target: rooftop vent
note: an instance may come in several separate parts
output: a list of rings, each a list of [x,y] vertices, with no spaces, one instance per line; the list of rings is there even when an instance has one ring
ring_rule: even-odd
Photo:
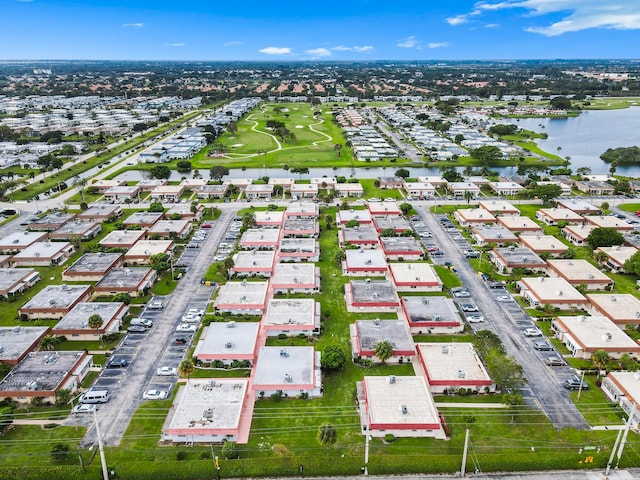
[[[286,373],[285,376],[285,382],[288,383],[292,383],[293,379],[292,380],[292,375],[288,373]]]
[[[225,348],[229,349],[232,348],[233,345],[232,342],[229,341],[225,343]]]
[[[395,384],[396,382],[396,376],[394,375],[389,375],[387,378],[387,383],[390,384]]]
[[[403,404],[403,405],[400,406],[400,410],[402,414],[407,414],[408,412],[407,406]]]
[[[602,340],[606,342],[611,340],[612,338],[612,334],[609,332],[605,332],[602,336]]]
[[[463,370],[459,369],[457,373],[458,378],[464,379],[465,377],[466,379],[466,372]]]
[[[285,349],[281,349],[280,352],[280,357],[289,357],[289,352]]]
[[[443,345],[441,348],[441,353],[446,354],[450,353],[450,347],[447,345]]]
[[[235,326],[235,321],[232,320],[232,321],[227,322],[226,327],[229,328],[234,328]]]

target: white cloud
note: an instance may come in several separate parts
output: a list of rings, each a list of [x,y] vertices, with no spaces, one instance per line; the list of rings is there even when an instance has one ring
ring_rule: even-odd
[[[431,42],[427,44],[428,48],[434,49],[437,48],[442,48],[450,46],[448,42]]]
[[[332,55],[331,51],[325,48],[318,48],[314,49],[306,50],[306,53],[315,57],[319,57],[330,56]]]
[[[184,47],[186,44],[182,42],[174,42],[176,43],[171,43],[165,44],[165,46],[172,47]]]
[[[415,47],[418,43],[415,36],[410,36],[398,42],[396,46],[404,48],[411,48]]]
[[[640,2],[628,0],[504,0],[499,2],[484,1],[475,5],[476,11],[487,12],[508,9],[523,9],[527,11],[527,18],[538,17],[550,14],[559,14],[563,17],[558,21],[542,26],[528,26],[524,30],[551,37],[561,35],[565,33],[597,28],[623,30],[631,30],[640,29]]]
[[[493,23],[489,24],[484,25],[484,28],[492,29],[501,27],[500,26],[500,24]]]
[[[230,41],[225,43],[222,45],[226,47],[238,45],[241,45],[245,42],[239,41]]]
[[[287,47],[266,47],[258,51],[261,53],[269,55],[290,55],[292,52],[291,48]]]
[[[16,0],[17,2],[24,3],[31,3],[35,0]]]
[[[468,22],[468,16],[466,15],[458,15],[458,16],[446,18],[445,20],[449,25],[454,26],[460,25]]]
[[[331,50],[336,51],[353,51],[362,53],[367,52],[373,51],[374,47],[370,45],[359,46],[355,46],[351,47],[342,45],[337,45],[339,46],[332,47]]]
[[[144,24],[142,23],[128,23],[121,25],[126,28],[140,28],[144,27]]]

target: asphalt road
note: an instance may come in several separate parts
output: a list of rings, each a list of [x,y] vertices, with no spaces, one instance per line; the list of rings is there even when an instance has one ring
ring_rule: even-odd
[[[548,367],[543,360],[552,352],[538,352],[532,347],[533,340],[524,336],[523,332],[525,328],[535,326],[533,321],[513,299],[505,302],[498,300],[498,296],[511,295],[503,289],[491,290],[467,261],[462,252],[467,245],[466,241],[459,239],[460,234],[445,232],[435,215],[430,212],[428,206],[415,206],[416,210],[433,235],[432,241],[439,244],[445,255],[436,258],[438,263],[452,262],[462,283],[470,290],[473,301],[485,317],[485,322],[473,325],[474,329],[488,329],[499,335],[502,340],[506,350],[523,367],[528,383],[521,391],[527,404],[539,408],[550,420],[556,429],[567,427],[585,429],[590,427],[568,396],[568,392],[562,385],[563,381],[575,373],[568,367]]]
[[[185,337],[185,334],[176,334],[176,326],[181,323],[181,318],[189,308],[205,308],[214,289],[201,284],[200,281],[212,261],[213,252],[227,232],[235,213],[230,209],[224,211],[216,221],[201,248],[192,250],[198,252],[191,266],[187,271],[172,294],[162,298],[164,302],[164,309],[159,311],[144,310],[142,318],[151,318],[155,325],[145,334],[128,334],[123,340],[116,354],[131,360],[129,366],[121,369],[104,369],[96,384],[111,389],[111,398],[109,402],[99,406],[97,415],[103,440],[106,445],[119,445],[134,413],[142,402],[142,395],[146,390],[153,389],[171,391],[178,377],[161,377],[156,375],[157,368],[161,366],[178,366],[188,350],[188,345],[181,346],[175,345],[175,337]],[[82,444],[86,446],[95,443],[96,439],[95,429],[91,422],[92,418],[78,418],[70,417],[69,424],[83,424],[89,427],[83,440]]]

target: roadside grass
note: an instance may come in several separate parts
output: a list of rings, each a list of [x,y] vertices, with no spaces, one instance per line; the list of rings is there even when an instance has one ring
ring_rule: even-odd
[[[0,443],[2,447],[3,467],[11,466],[29,469],[34,466],[57,465],[73,465],[78,464],[78,456],[72,453],[67,462],[59,462],[53,459],[50,453],[53,445],[60,443],[70,446],[70,452],[74,452],[85,433],[85,427],[56,426],[55,428],[44,428],[38,425],[15,425],[1,437]],[[23,472],[22,478],[32,478],[28,470]],[[5,478],[2,470],[0,466],[0,477]]]
[[[151,290],[152,294],[160,296],[168,295],[172,293],[178,285],[178,281],[172,279],[170,270],[164,272],[161,276],[152,287]]]
[[[90,351],[106,351],[111,350],[119,343],[122,338],[123,334],[118,334],[115,339],[109,342],[103,342],[102,345],[100,341],[73,341],[67,340],[56,345],[56,350],[65,351],[83,350]]]
[[[462,285],[462,283],[457,275],[447,267],[438,265],[432,265],[437,274],[443,282],[443,286],[448,289],[457,287]]]
[[[570,398],[583,415],[585,419],[591,426],[624,425],[623,417],[624,413],[617,403],[609,401],[600,387],[596,385],[596,376],[585,375],[584,379],[589,385],[589,390],[581,390],[579,400],[577,391],[573,391],[569,393]]]
[[[359,179],[359,183],[363,186],[363,198],[378,198],[382,199],[391,198],[398,200],[402,200],[403,196],[399,189],[383,189],[375,186],[374,184],[376,180],[374,179],[366,179],[362,178],[364,179]]]

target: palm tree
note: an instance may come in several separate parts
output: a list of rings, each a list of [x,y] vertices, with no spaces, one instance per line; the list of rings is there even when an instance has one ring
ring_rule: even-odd
[[[393,356],[393,347],[389,340],[384,340],[378,342],[375,346],[374,350],[374,354],[383,364],[387,362],[385,361]]]
[[[78,193],[79,191],[81,198],[81,200],[84,204],[84,187],[85,187],[87,183],[87,179],[83,177],[77,176],[74,178],[73,185],[78,189]]]
[[[180,376],[188,378],[187,379],[187,383],[188,383],[190,375],[194,372],[195,368],[194,362],[190,359],[184,359],[179,365],[178,369]]]
[[[465,190],[464,194],[464,198],[466,201],[468,205],[472,199],[475,199],[475,195],[472,191],[468,190]]]
[[[598,376],[600,376],[600,371],[605,369],[611,359],[609,354],[604,350],[598,350],[592,354],[590,358],[593,363],[598,369]]]
[[[92,314],[88,319],[87,324],[90,329],[96,330],[96,334],[99,334],[98,329],[103,325],[103,321],[102,317],[98,314]],[[99,335],[101,344],[102,344],[102,335]]]

